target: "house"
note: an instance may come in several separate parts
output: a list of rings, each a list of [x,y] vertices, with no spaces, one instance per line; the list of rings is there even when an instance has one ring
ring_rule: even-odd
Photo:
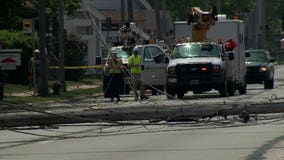
[[[86,58],[86,65],[92,66],[97,64],[96,61],[97,57],[105,57],[108,53],[106,47],[122,43],[119,34],[119,29],[124,23],[128,21],[127,6],[127,0],[82,0],[82,6],[73,17],[66,17],[65,24],[65,29],[67,30],[67,34],[74,33],[79,36],[82,40],[86,41],[87,46],[84,54]],[[133,0],[133,20],[139,28],[148,34],[155,36],[157,35],[156,11],[152,8],[146,0]],[[172,28],[172,21],[168,12],[164,12],[160,11],[160,16],[164,20],[162,25],[165,32]],[[93,70],[88,70],[89,73],[96,72]],[[120,12],[122,7],[126,12]],[[102,35],[103,39],[101,39],[98,33]],[[126,15],[123,18],[121,15],[123,13]],[[108,27],[111,30],[107,30]]]

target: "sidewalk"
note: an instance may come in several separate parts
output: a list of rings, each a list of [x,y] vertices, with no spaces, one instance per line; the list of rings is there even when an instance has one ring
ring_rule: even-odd
[[[85,89],[96,88],[100,86],[99,84],[87,85],[85,84],[81,85],[83,84],[80,84],[76,85],[71,85],[67,86],[67,91],[77,90],[80,89]],[[19,92],[17,93],[10,92],[7,94],[4,95],[8,97],[10,96],[23,97],[35,96],[34,93],[33,89],[32,91]],[[51,90],[50,88],[49,93],[53,93],[52,88]]]

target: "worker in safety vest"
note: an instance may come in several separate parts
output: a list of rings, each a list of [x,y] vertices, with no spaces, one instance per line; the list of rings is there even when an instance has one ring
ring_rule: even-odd
[[[144,85],[141,79],[141,57],[138,53],[140,52],[136,46],[133,50],[133,55],[129,57],[128,61],[128,65],[130,69],[131,73],[133,76],[133,87],[135,96],[135,100],[138,100],[138,95],[137,90],[139,86],[140,93],[140,96],[141,100],[145,99],[149,98],[148,97],[144,95]]]
[[[28,65],[29,75],[28,77],[29,81],[29,89],[30,87],[30,90],[33,85],[35,89],[35,92],[39,93],[40,77],[40,52],[37,48],[35,51],[34,49],[33,57],[31,57],[31,58]]]
[[[110,57],[107,62],[107,63],[109,66],[110,79],[107,90],[108,89],[110,90],[110,94],[111,100],[113,103],[113,99],[116,98],[117,98],[117,102],[120,101],[120,90],[122,83],[123,78],[120,69],[122,64],[122,60],[121,59],[117,57],[117,53],[116,52],[112,52]]]

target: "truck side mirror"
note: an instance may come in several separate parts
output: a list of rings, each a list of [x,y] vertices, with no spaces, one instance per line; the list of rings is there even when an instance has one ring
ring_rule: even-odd
[[[275,61],[275,59],[270,59],[269,61],[270,63],[274,63]]]
[[[245,57],[248,57],[246,58],[251,57],[250,52],[245,52]]]
[[[234,53],[232,52],[228,52],[228,57],[229,61],[235,60],[234,59]]]
[[[169,58],[167,57],[163,58],[165,59],[164,63],[169,63]]]
[[[162,58],[161,55],[158,55],[153,58],[155,63],[161,63],[162,62]]]

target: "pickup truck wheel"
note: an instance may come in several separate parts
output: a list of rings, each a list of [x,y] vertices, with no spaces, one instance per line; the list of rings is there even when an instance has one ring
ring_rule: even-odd
[[[184,95],[184,93],[182,92],[178,92],[177,94],[177,98],[181,99]]]
[[[158,94],[157,91],[158,90],[152,89],[152,95],[157,95]]]
[[[202,94],[204,92],[201,90],[193,90],[193,94]]]
[[[220,97],[226,97],[227,95],[227,82],[225,81],[221,86],[218,91],[220,95]]]
[[[240,87],[238,90],[240,95],[246,94],[247,92],[247,83],[246,82],[241,86]]]
[[[170,87],[166,87],[166,91],[167,95],[166,95],[168,99],[174,99],[175,98],[175,94],[176,94],[174,90]]]
[[[274,79],[271,79],[264,82],[264,88],[267,89],[273,89],[274,87]]]
[[[234,82],[231,82],[231,81],[227,83],[228,89],[227,89],[229,96],[234,96],[235,88]]]
[[[130,89],[127,87],[125,87],[125,93],[126,95],[130,94]]]

